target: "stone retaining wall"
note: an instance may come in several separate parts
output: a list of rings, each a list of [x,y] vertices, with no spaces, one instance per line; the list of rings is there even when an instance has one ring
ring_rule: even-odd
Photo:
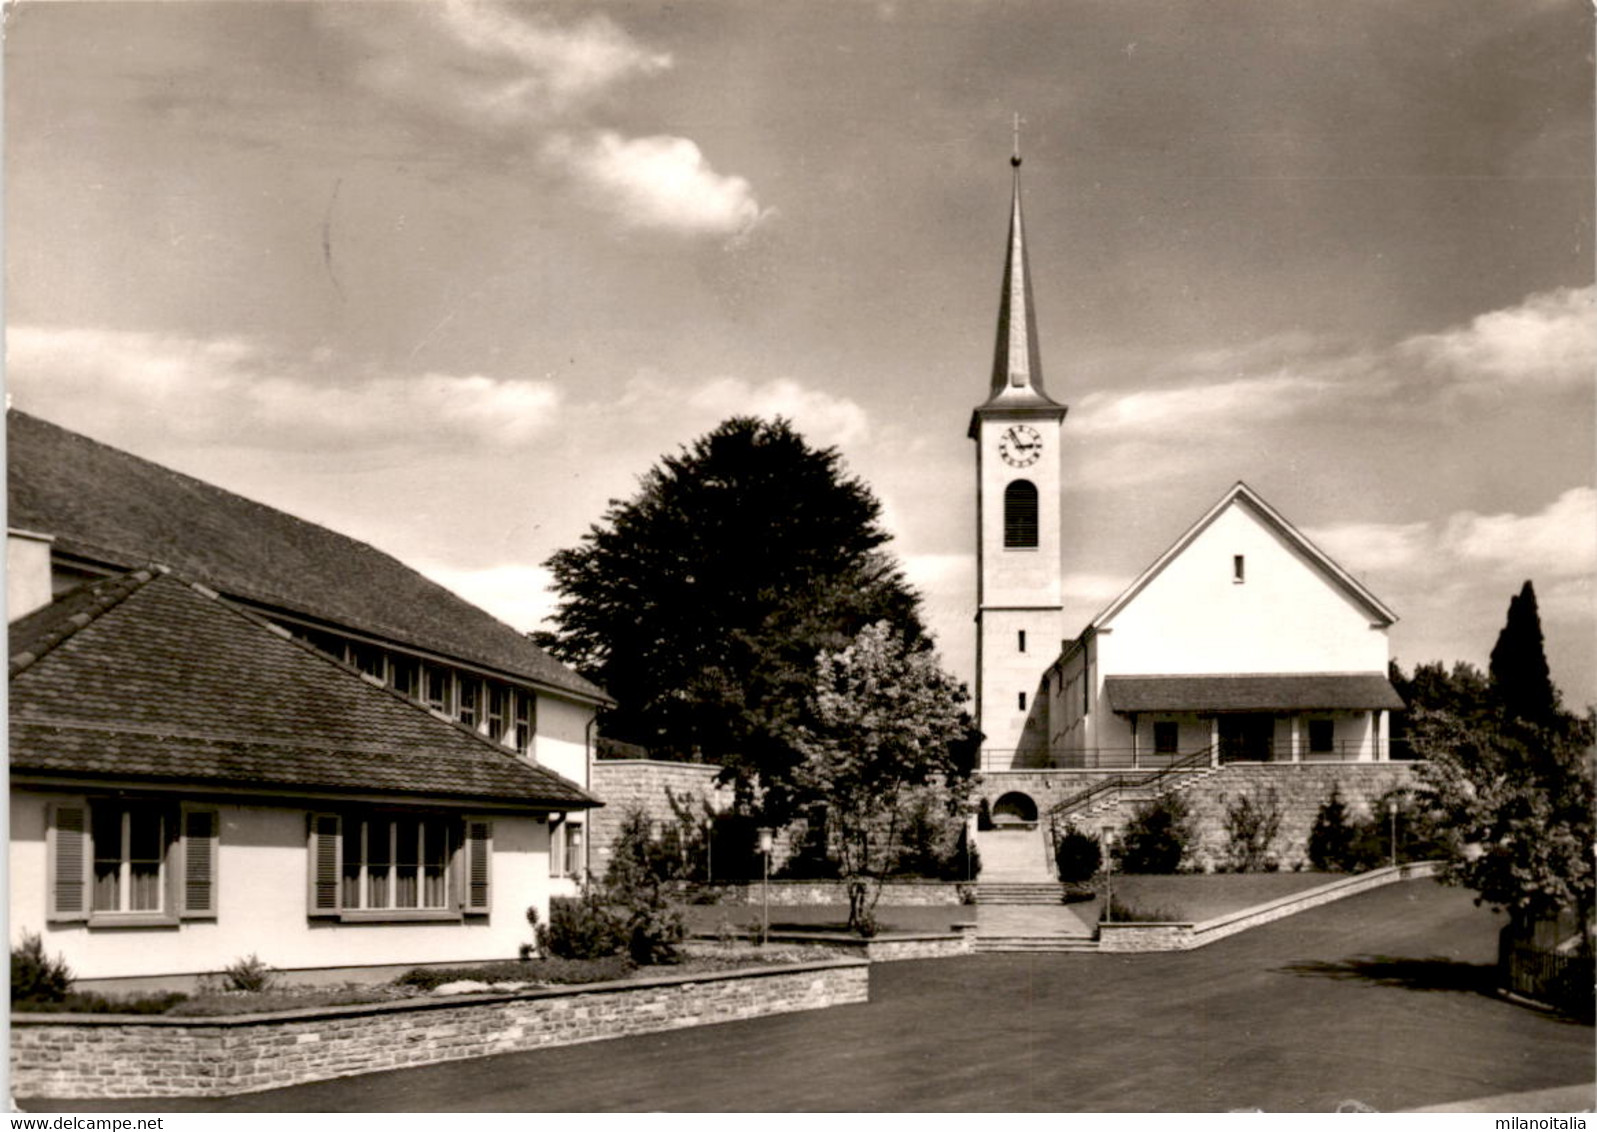
[[[1367,819],[1390,791],[1412,789],[1416,764],[1411,762],[1305,763],[1230,763],[1176,791],[1187,802],[1195,834],[1182,865],[1206,871],[1227,864],[1226,812],[1236,799],[1247,794],[1262,802],[1273,792],[1282,821],[1270,851],[1284,870],[1308,864],[1307,841],[1320,808],[1336,787],[1352,818]],[[984,774],[983,792],[995,794],[1017,789],[1032,795],[1045,815],[1051,805],[1085,790],[1110,776],[1101,772],[1026,771]],[[1076,822],[1092,832],[1122,832],[1140,803],[1128,800]]]
[[[933,958],[946,958],[970,954],[974,947],[974,933],[957,932],[913,934],[896,933],[867,939],[829,934],[794,932],[774,932],[768,937],[772,944],[797,945],[877,962]]]
[[[430,998],[227,1019],[113,1016],[11,1015],[11,1087],[14,1096],[71,1099],[227,1095],[337,1077],[868,1001],[868,963],[858,959],[840,959],[739,972],[665,976],[654,979],[455,999]]]
[[[884,907],[958,906],[974,899],[974,884],[934,881],[884,882],[878,904]],[[848,905],[846,886],[840,881],[816,881],[772,880],[769,889],[770,904],[780,906]],[[700,886],[695,891],[716,896],[714,903],[735,906],[761,906],[764,890],[758,881],[746,884],[728,884]]]
[[[609,861],[610,848],[628,809],[642,807],[658,828],[677,822],[670,799],[689,804],[694,814],[703,816],[706,801],[716,813],[730,808],[734,796],[730,787],[718,787],[715,782],[720,766],[649,760],[600,760],[591,763],[590,788],[606,805],[589,813],[592,871],[602,878]]]
[[[1185,950],[1200,947],[1250,928],[1257,927],[1306,910],[1400,881],[1437,875],[1439,862],[1420,862],[1373,870],[1338,880],[1261,905],[1199,923],[1100,923],[1099,928],[1099,950],[1107,952],[1148,952]]]

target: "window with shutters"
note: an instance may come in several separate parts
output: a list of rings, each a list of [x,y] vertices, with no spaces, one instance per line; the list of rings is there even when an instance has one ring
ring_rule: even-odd
[[[48,917],[52,922],[86,921],[91,927],[175,924],[182,920],[216,917],[218,820],[215,811],[187,805],[177,806],[158,800],[120,799],[88,799],[51,805],[47,849],[50,891]]]
[[[1039,511],[1037,488],[1030,481],[1016,480],[1007,485],[1004,492],[1004,548],[1009,549],[1037,548],[1039,531],[1038,521]]]
[[[486,914],[489,906],[491,822],[480,819],[463,820],[445,815],[367,811],[310,816],[309,871],[309,913],[313,916],[357,920],[457,919],[463,914]]]

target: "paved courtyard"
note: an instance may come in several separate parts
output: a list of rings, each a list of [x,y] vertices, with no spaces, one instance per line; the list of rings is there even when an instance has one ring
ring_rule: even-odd
[[[200,1103],[150,1102],[144,1109],[208,1111],[869,1110],[1331,1110],[1351,1099],[1385,1111],[1590,1082],[1593,1030],[1494,999],[1486,993],[1500,918],[1473,906],[1469,894],[1422,879],[1356,897],[1184,954],[1125,956],[1086,954],[989,955],[880,965],[873,970],[870,1004],[326,1082]],[[134,1109],[80,1102],[25,1105],[36,1110]]]

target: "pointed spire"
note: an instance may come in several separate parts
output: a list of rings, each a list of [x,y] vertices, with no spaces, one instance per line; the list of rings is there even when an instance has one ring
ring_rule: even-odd
[[[1029,404],[1041,406],[1056,406],[1044,389],[1034,304],[1025,243],[1021,202],[1019,129],[1020,119],[1017,114],[1014,129],[1012,208],[990,393],[987,404]]]

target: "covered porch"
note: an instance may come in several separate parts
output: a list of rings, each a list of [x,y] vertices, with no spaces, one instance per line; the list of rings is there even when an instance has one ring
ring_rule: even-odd
[[[1236,762],[1377,762],[1391,760],[1390,712],[1406,707],[1385,676],[1370,674],[1305,674],[1301,675],[1113,676],[1105,678],[1104,702],[1127,732],[1130,767],[1158,768],[1207,748],[1216,764]]]

